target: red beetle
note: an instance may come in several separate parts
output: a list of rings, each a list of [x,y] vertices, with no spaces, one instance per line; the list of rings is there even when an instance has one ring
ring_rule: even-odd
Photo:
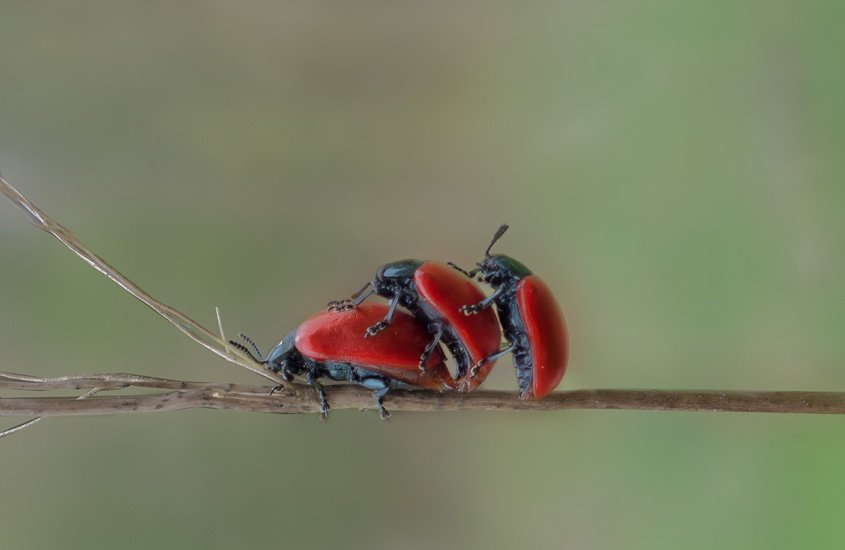
[[[362,336],[367,328],[385,317],[389,308],[381,304],[370,304],[338,313],[321,312],[309,318],[291,332],[263,358],[252,340],[241,335],[252,351],[238,342],[229,342],[249,354],[256,360],[290,381],[296,376],[304,376],[306,382],[317,390],[321,406],[321,414],[326,418],[330,409],[325,392],[318,379],[322,378],[359,384],[372,390],[376,406],[382,419],[390,417],[381,401],[391,388],[405,389],[422,388],[437,390],[454,389],[455,385],[445,362],[445,357],[439,345],[430,350],[421,371],[419,367],[420,356],[429,344],[430,336],[414,318],[404,312],[394,312],[392,323],[380,338],[370,342]]]
[[[443,341],[457,362],[457,386],[460,391],[470,391],[481,383],[495,364],[495,354],[501,346],[501,331],[494,310],[479,311],[478,315],[467,317],[459,311],[460,306],[482,300],[484,296],[474,281],[437,262],[408,259],[387,264],[378,269],[373,279],[349,299],[329,302],[329,310],[342,311],[357,307],[371,295],[376,294],[389,299],[389,308],[385,317],[366,329],[365,336],[374,336],[394,323],[398,305],[405,307],[434,335],[419,357],[419,369],[423,369],[429,354]],[[468,376],[470,367],[474,367],[473,376]],[[381,337],[371,339],[376,343]]]
[[[493,294],[485,299],[477,302],[468,302],[459,309],[466,315],[475,315],[485,311],[493,302],[497,306],[499,317],[508,346],[487,357],[482,361],[491,361],[511,351],[522,398],[540,399],[549,393],[559,384],[566,370],[568,351],[568,336],[563,314],[555,298],[545,283],[520,262],[506,255],[491,255],[489,251],[509,227],[503,224],[497,231],[485,252],[485,257],[475,270],[464,271],[453,264],[449,265],[473,278],[480,272],[481,279],[495,289]],[[474,372],[474,366],[470,371],[470,377]]]

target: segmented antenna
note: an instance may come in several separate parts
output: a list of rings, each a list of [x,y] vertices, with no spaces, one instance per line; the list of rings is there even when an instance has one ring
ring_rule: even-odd
[[[246,346],[234,340],[229,340],[229,344],[245,353],[255,361],[261,364],[266,364],[266,359],[265,361],[258,347],[252,339],[242,333],[237,334],[249,347]]]
[[[492,247],[504,234],[508,230],[509,226],[506,224],[502,224],[497,230],[487,248],[485,251],[485,256],[490,256],[490,251]]]
[[[239,333],[238,336],[246,343],[250,346],[255,353],[256,357],[263,360],[262,355],[258,347],[254,341],[243,333]]]

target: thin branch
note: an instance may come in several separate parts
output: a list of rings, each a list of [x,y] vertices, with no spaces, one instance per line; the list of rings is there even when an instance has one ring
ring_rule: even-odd
[[[845,414],[845,392],[791,392],[626,390],[577,390],[554,393],[539,401],[522,401],[515,392],[481,391],[468,394],[421,391],[394,391],[385,396],[385,406],[392,411],[432,412],[437,411],[545,411],[583,409],[625,409],[630,410]],[[228,385],[150,395],[94,397],[86,400],[71,398],[0,398],[0,416],[38,415],[43,416],[76,416],[180,410],[194,408],[226,409],[253,412],[294,414],[320,412],[319,404],[313,392],[302,386],[291,389],[283,389],[270,395],[267,387]],[[357,386],[338,385],[325,388],[333,410],[374,408],[372,393]]]
[[[156,299],[118,271],[86,246],[70,231],[53,219],[27,199],[0,176],[0,192],[24,213],[29,221],[38,228],[52,235],[89,265],[146,305],[175,326],[188,337],[222,358],[254,372],[281,385],[290,386],[285,380],[259,365],[239,350],[231,348],[226,341],[221,339],[188,316]]]
[[[45,417],[42,416],[38,416],[0,432],[0,438],[6,437],[29,427],[30,427],[39,422]],[[89,398],[103,389],[100,387],[93,387],[75,399],[82,400]]]
[[[177,390],[226,388],[231,384],[214,385],[203,382],[191,382],[124,373],[111,373],[54,377],[40,377],[0,371],[0,388],[33,391],[66,389],[73,390],[87,389],[96,387],[105,390],[123,389],[131,386],[147,388]]]

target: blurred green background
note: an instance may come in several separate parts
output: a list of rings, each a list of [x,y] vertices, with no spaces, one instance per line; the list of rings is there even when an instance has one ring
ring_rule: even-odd
[[[216,2],[16,2],[0,1],[0,170],[10,182],[146,290],[212,327],[217,304],[230,332],[245,330],[266,349],[307,315],[358,288],[381,263],[410,256],[473,263],[500,222],[513,226],[497,250],[517,256],[548,281],[564,308],[571,328],[572,356],[563,388],[607,387],[844,390],[845,386],[845,194],[844,9],[840,2]],[[845,419],[833,417],[597,411],[540,414],[490,413],[397,414],[387,425],[370,412],[336,411],[326,425],[313,416],[290,417],[213,411],[52,419],[0,443],[0,544],[4,548],[560,548],[749,548],[840,547],[845,535]],[[11,205],[0,200],[0,346],[4,370],[40,374],[124,371],[185,379],[259,382],[203,350],[31,226]],[[510,361],[501,362],[486,386],[516,389]]]

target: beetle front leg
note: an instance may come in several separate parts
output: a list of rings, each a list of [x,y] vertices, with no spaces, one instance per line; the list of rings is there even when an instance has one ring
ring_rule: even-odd
[[[400,299],[400,295],[397,293],[391,300],[389,303],[389,307],[388,312],[383,320],[367,328],[364,335],[365,338],[374,336],[388,327],[391,323]]]
[[[423,351],[420,357],[418,367],[420,373],[424,373],[426,364],[430,356],[441,340],[443,333],[442,325],[438,324],[432,326],[436,327],[433,338]]]
[[[322,420],[324,421],[328,419],[328,414],[331,408],[327,400],[327,397],[322,385],[318,382],[317,382],[315,374],[311,371],[309,371],[306,376],[306,383],[311,386],[316,390],[320,404],[320,415]]]
[[[289,369],[286,365],[279,371],[273,371],[280,375],[285,381],[290,383],[294,381],[295,377],[293,373]],[[272,395],[277,392],[282,391],[285,387],[281,384],[279,384],[270,389],[269,394]]]
[[[457,310],[467,316],[476,314],[490,306],[504,291],[504,285],[499,287],[488,297],[476,304],[464,305]]]
[[[448,266],[460,272],[466,276],[471,279],[475,277],[481,268],[477,268],[468,271],[460,267],[452,262],[447,262]]]
[[[336,300],[332,301],[327,304],[327,311],[338,312],[347,311],[355,308],[376,292],[372,287],[372,283],[368,281],[362,288],[357,291],[348,299]]]

